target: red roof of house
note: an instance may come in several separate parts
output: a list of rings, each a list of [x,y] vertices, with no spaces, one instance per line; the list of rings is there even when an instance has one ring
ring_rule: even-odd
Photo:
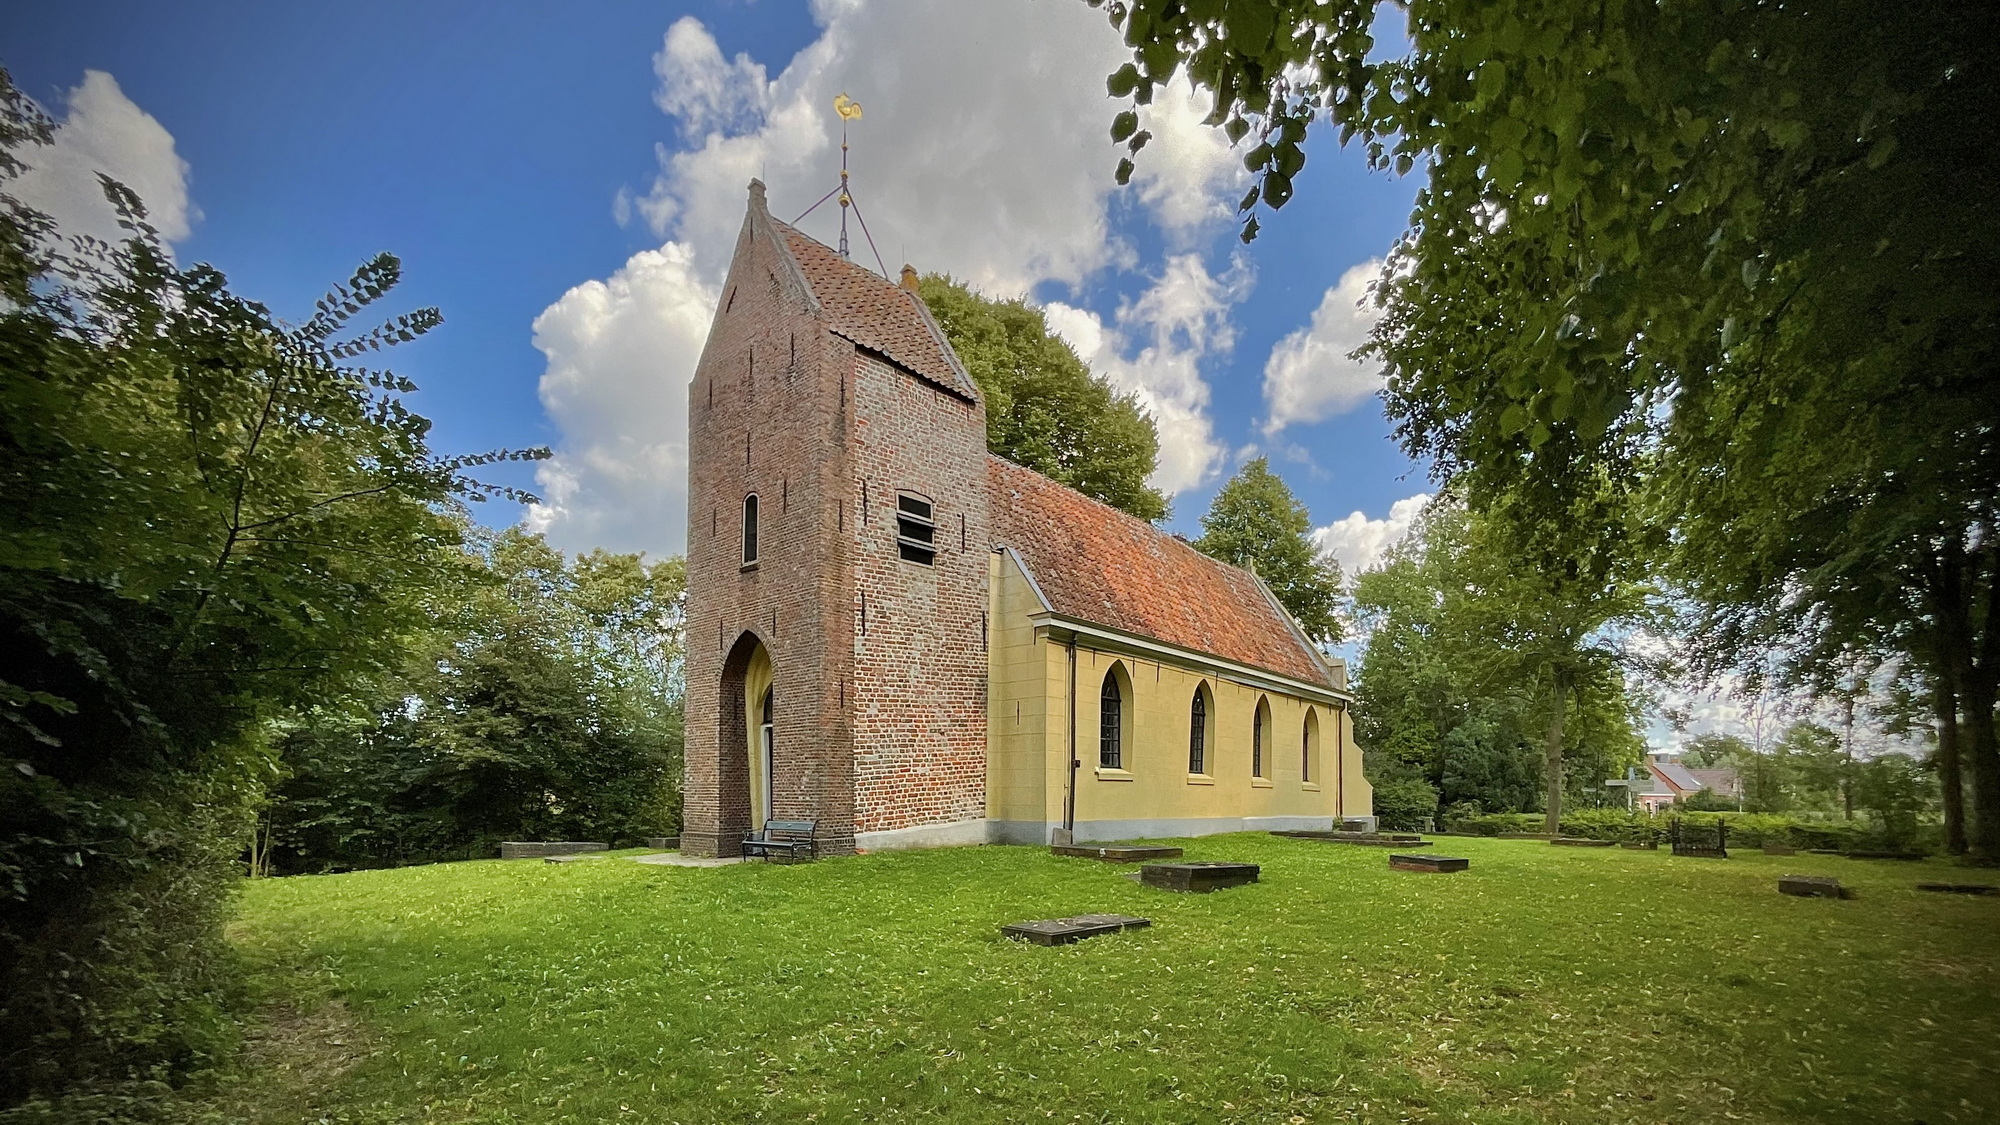
[[[977,387],[957,363],[919,296],[840,256],[837,252],[782,222],[772,222],[811,289],[828,316],[834,331],[864,348],[886,355],[918,376],[965,397],[978,399]]]
[[[995,541],[1018,551],[1055,613],[1329,687],[1329,672],[1253,574],[1210,557],[1145,522],[997,456],[988,455],[990,499]]]

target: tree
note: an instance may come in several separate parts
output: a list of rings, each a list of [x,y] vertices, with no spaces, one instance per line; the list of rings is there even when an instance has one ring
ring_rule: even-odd
[[[1671,532],[1673,579],[1700,612],[1685,630],[1698,670],[1711,672],[1787,650],[1795,679],[1815,680],[1881,642],[1948,675],[1964,724],[1961,752],[1972,778],[1972,852],[2000,861],[2000,755],[1993,716],[2000,685],[2000,499],[2000,397],[1993,374],[2000,313],[2000,216],[1971,185],[2000,182],[2000,61],[1983,46],[2000,36],[2000,8],[1976,2],[1661,5],[1565,0],[1491,6],[1463,0],[1409,3],[1410,51],[1373,57],[1373,0],[1214,5],[1142,0],[1110,7],[1134,58],[1109,79],[1110,93],[1142,103],[1177,70],[1217,96],[1212,120],[1236,140],[1258,131],[1245,160],[1260,182],[1242,205],[1280,207],[1291,197],[1309,123],[1328,120],[1380,167],[1427,175],[1408,234],[1385,272],[1373,349],[1389,369],[1388,407],[1406,449],[1467,480],[1474,498],[1513,492],[1547,517],[1581,476],[1643,477],[1656,519]],[[1136,154],[1148,139],[1129,110],[1111,128]]]
[[[0,196],[0,545],[0,1040],[0,1104],[89,1086],[171,1078],[212,1058],[230,1039],[219,1001],[230,984],[220,930],[229,881],[270,759],[263,731],[269,718],[328,697],[399,659],[426,591],[465,567],[446,505],[491,494],[464,470],[511,454],[445,459],[427,447],[428,422],[406,408],[407,379],[351,361],[430,330],[441,318],[428,308],[367,328],[352,320],[397,284],[399,263],[382,254],[329,294],[303,326],[285,325],[207,266],[179,267],[163,248],[131,191],[107,179],[103,187],[130,237],[120,245],[56,241],[48,220]],[[49,138],[49,124],[0,71],[0,183],[10,180]]]
[[[932,274],[920,280],[920,294],[987,402],[988,450],[1149,522],[1164,519],[1168,513],[1167,497],[1147,483],[1158,456],[1158,429],[1131,394],[1121,394],[1090,371],[1067,343],[1049,331],[1043,310],[1023,300],[993,300],[946,276]]]
[[[640,557],[594,551],[569,561],[539,538],[513,529],[495,534],[468,529],[485,565],[486,580],[466,587],[456,604],[436,608],[438,622],[408,664],[364,697],[319,708],[290,724],[278,744],[286,777],[275,789],[268,816],[276,865],[286,871],[326,870],[485,856],[502,839],[582,839],[626,841],[678,831],[682,734],[679,677],[686,567],[679,557],[648,566]]]
[[[1197,549],[1224,562],[1254,570],[1314,641],[1323,643],[1341,640],[1342,628],[1338,614],[1342,576],[1337,562],[1311,542],[1309,513],[1281,478],[1270,471],[1267,458],[1251,459],[1219,490],[1201,521],[1203,535],[1193,543]]]
[[[1356,678],[1358,736],[1375,757],[1373,777],[1414,771],[1437,787],[1446,806],[1475,802],[1487,811],[1551,809],[1558,824],[1565,792],[1586,800],[1603,795],[1602,780],[1638,760],[1643,746],[1624,676],[1624,660],[1613,622],[1643,607],[1637,591],[1620,588],[1614,598],[1582,603],[1553,594],[1545,576],[1524,570],[1499,520],[1474,513],[1450,492],[1429,506],[1410,537],[1393,549],[1384,564],[1359,576],[1353,610],[1367,637]],[[1588,613],[1608,614],[1587,630]]]

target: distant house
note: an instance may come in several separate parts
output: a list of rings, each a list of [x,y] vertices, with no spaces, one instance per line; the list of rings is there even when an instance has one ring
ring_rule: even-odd
[[[1734,769],[1692,769],[1685,766],[1677,752],[1656,752],[1648,755],[1645,773],[1635,779],[1631,789],[1636,807],[1645,812],[1652,813],[1703,790],[1710,790],[1730,800],[1740,800],[1743,794],[1740,777]]]

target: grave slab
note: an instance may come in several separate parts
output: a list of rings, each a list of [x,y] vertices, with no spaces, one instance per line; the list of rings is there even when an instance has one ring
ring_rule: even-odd
[[[680,845],[680,838],[675,836],[646,837],[646,847],[657,850],[677,850]]]
[[[1397,870],[1443,873],[1469,870],[1469,859],[1439,855],[1401,854],[1392,853],[1388,858],[1390,868]]]
[[[1173,864],[1148,864],[1141,868],[1142,884],[1156,888],[1183,893],[1206,893],[1225,888],[1257,882],[1261,868],[1254,864],[1212,861]]]
[[[1617,841],[1578,837],[1557,837],[1550,840],[1551,844],[1557,846],[1584,847],[1614,847]]]
[[[1357,834],[1306,832],[1274,832],[1273,835],[1291,838],[1306,839],[1322,842],[1370,847],[1418,848],[1432,846],[1429,842],[1414,836],[1389,836]]]
[[[600,842],[555,841],[513,841],[500,843],[500,858],[507,859],[555,856],[608,850],[608,844]]]
[[[1627,841],[1620,844],[1621,848],[1629,850],[1658,850],[1659,846],[1658,841]]]
[[[1847,897],[1838,879],[1826,876],[1800,875],[1784,875],[1779,878],[1778,888],[1781,893],[1802,897],[1827,897],[1838,898]]]
[[[1993,896],[2000,895],[2000,886],[1985,884],[1972,884],[1925,882],[1916,885],[1918,890],[1930,892],[1982,896]]]
[[[1150,926],[1150,920],[1142,917],[1107,914],[1087,914],[1067,918],[1027,921],[1001,926],[1002,933],[1011,938],[1045,946],[1069,944],[1091,937]]]
[[[1053,845],[1050,850],[1054,855],[1096,859],[1109,862],[1127,863],[1178,858],[1184,854],[1183,848],[1168,846],[1134,845],[1073,845]]]

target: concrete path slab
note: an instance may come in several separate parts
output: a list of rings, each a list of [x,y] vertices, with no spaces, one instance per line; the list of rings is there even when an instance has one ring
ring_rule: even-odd
[[[662,853],[630,857],[635,862],[652,865],[705,868],[737,864],[743,862],[742,857],[703,857],[685,856],[678,853]]]

